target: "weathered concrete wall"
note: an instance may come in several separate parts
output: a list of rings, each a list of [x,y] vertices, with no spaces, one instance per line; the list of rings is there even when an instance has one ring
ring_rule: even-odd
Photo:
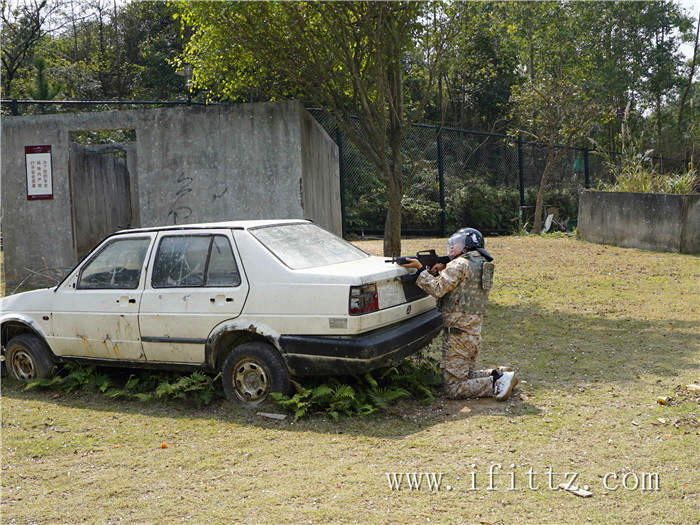
[[[335,143],[318,122],[308,112],[302,111],[301,118],[302,188],[302,203],[305,213],[305,218],[313,219],[316,223],[338,235],[342,234],[342,225],[340,191],[340,180],[338,175],[339,157],[338,149]]]
[[[258,218],[308,218],[337,234],[341,233],[337,146],[297,101],[277,103],[247,104],[231,106],[200,106],[94,113],[9,117],[2,118],[2,180],[0,208],[4,241],[6,277],[9,289],[27,273],[25,268],[42,269],[44,257],[49,267],[72,267],[76,261],[76,244],[70,198],[70,130],[134,129],[136,133],[135,153],[127,151],[127,164],[131,179],[133,226],[141,226]],[[24,161],[24,145],[52,145],[54,199],[27,201]]]
[[[684,218],[682,223],[680,249],[681,253],[696,253],[700,252],[700,194],[685,195],[683,210],[683,214]]]
[[[604,192],[589,190],[581,190],[579,200],[577,233],[579,237],[590,242],[651,250],[690,253],[700,253],[700,195],[682,195],[616,192]]]

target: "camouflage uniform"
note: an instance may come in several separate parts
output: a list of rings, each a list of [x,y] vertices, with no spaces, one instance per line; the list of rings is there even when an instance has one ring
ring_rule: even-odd
[[[484,312],[488,298],[488,291],[492,285],[493,263],[488,262],[478,253],[470,252],[456,258],[448,263],[443,271],[436,277],[425,271],[421,272],[416,282],[419,287],[438,299],[438,306],[443,315],[444,325],[442,355],[442,370],[445,392],[448,398],[456,399],[493,396],[493,386],[492,369],[476,370],[476,360],[482,345],[481,331]]]

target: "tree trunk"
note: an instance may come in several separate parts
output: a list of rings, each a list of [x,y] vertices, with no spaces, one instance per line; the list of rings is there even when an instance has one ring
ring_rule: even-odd
[[[688,94],[690,90],[694,76],[700,33],[700,14],[699,14],[696,28],[696,32],[693,55],[690,68],[689,67],[688,82],[685,88],[679,104],[677,123],[677,128],[680,136],[682,132],[683,113]],[[689,157],[688,152],[688,142],[684,145],[686,152],[686,166],[689,167],[688,161]]]
[[[540,183],[536,200],[535,213],[533,224],[533,233],[539,235],[542,229],[542,212],[544,196],[551,173],[558,162],[568,151],[571,141],[571,137],[564,147],[560,148],[558,152],[555,155],[555,150],[552,144],[547,145],[547,161]]]
[[[385,178],[387,185],[388,208],[385,222],[385,226],[383,248],[385,256],[401,255],[401,203],[403,195],[403,180],[400,144],[401,142],[400,137],[393,137],[391,151],[392,159],[391,164],[386,167],[387,172]]]

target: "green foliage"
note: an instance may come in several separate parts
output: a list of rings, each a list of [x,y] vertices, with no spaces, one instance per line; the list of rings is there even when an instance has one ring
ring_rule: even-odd
[[[341,415],[350,416],[366,416],[386,409],[398,399],[413,397],[427,404],[434,400],[436,390],[442,384],[437,362],[430,358],[422,356],[414,356],[394,366],[382,368],[360,375],[331,377],[324,381],[318,380],[309,380],[302,383],[294,382],[297,392],[291,398],[277,393],[270,394],[281,408],[293,414],[295,420],[315,414],[327,414],[336,422]]]
[[[85,366],[73,363],[66,363],[53,377],[32,380],[27,383],[25,390],[37,388],[49,388],[65,392],[86,391],[100,392],[110,399],[136,399],[142,401],[148,401],[154,399],[175,399],[193,402],[198,407],[209,405],[221,395],[216,382],[219,376],[212,377],[196,371],[189,375],[180,375],[173,373],[157,373],[149,371],[136,371],[124,378],[124,373],[119,370],[112,370],[108,373],[94,366]]]
[[[36,100],[52,100],[59,94],[63,86],[60,83],[55,85],[49,81],[46,70],[46,60],[42,57],[37,57],[34,61],[35,75],[31,86],[29,89],[29,95]]]
[[[517,188],[492,187],[480,179],[468,179],[460,186],[452,189],[446,194],[447,216],[447,222],[451,230],[460,228],[468,225],[484,231],[492,231],[511,232],[517,225],[517,221],[519,205],[519,193]]]
[[[696,191],[700,182],[700,178],[696,170],[691,169],[683,173],[673,173],[669,175],[658,174],[652,169],[646,169],[640,166],[628,166],[618,174],[615,183],[604,185],[600,188],[606,191],[622,192],[655,193],[688,194]]]
[[[696,190],[700,181],[697,171],[691,167],[685,171],[668,175],[658,173],[654,164],[653,149],[643,149],[643,133],[634,134],[629,125],[631,111],[629,103],[625,110],[617,138],[621,146],[620,154],[614,156],[606,152],[601,153],[608,170],[614,177],[614,183],[600,185],[600,189],[607,191],[649,193],[669,193],[688,194]]]

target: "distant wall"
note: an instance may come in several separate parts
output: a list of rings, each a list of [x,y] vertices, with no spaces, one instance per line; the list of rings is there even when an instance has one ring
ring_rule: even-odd
[[[5,252],[5,274],[9,289],[27,274],[27,270],[47,267],[72,267],[76,262],[77,243],[70,183],[70,132],[79,130],[134,129],[136,134],[135,151],[129,151],[127,157],[132,206],[131,227],[244,219],[307,218],[340,236],[341,224],[337,146],[318,123],[295,101],[275,103],[199,106],[154,109],[9,117],[2,117],[1,199],[2,229]],[[52,145],[53,200],[26,200],[24,145]]]
[[[589,190],[581,190],[579,198],[578,220],[577,231],[579,237],[590,242],[659,251],[690,253],[700,253],[700,194],[682,195],[618,192],[604,192]]]

